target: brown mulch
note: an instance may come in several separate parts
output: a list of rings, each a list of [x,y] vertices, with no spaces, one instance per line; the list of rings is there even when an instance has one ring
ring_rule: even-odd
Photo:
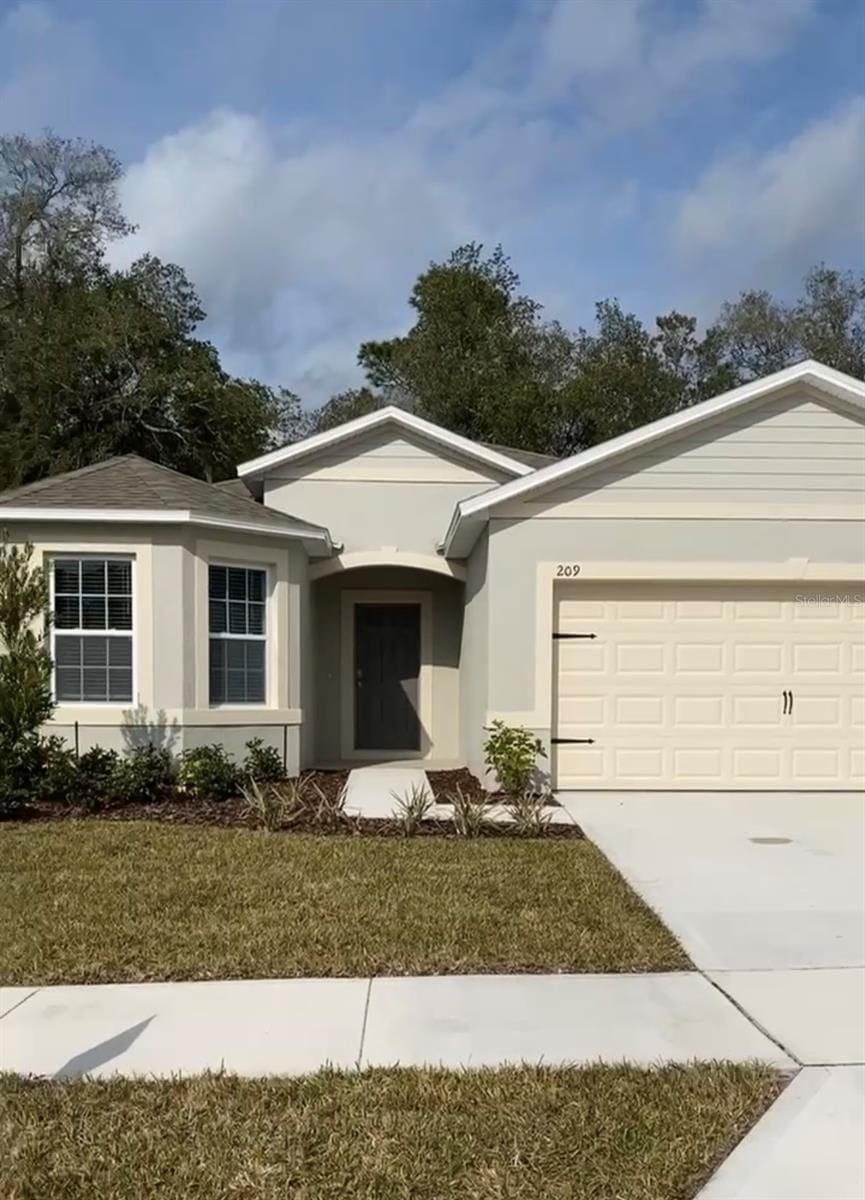
[[[489,792],[475,775],[466,768],[448,770],[430,770],[426,771],[434,798],[441,802],[448,802],[450,798],[448,793],[454,793],[458,785],[463,794],[474,800],[494,804],[502,803],[506,798],[503,793]],[[549,796],[546,807],[561,807],[553,796]]]
[[[239,797],[220,802],[199,802],[171,797],[157,802],[132,804],[90,811],[77,806],[66,806],[38,801],[0,816],[0,820],[20,822],[49,822],[75,819],[121,822],[150,821],[166,824],[256,829],[259,823],[245,811],[245,801]],[[387,837],[405,837],[397,822],[377,819],[345,817],[342,821],[328,827],[300,822],[278,832],[283,834],[300,833]],[[436,799],[459,783],[473,798],[495,800],[469,771],[464,768],[452,771],[427,772]],[[347,782],[348,770],[317,770],[303,773],[303,777],[315,782],[328,798],[335,800]],[[449,821],[424,821],[413,836],[454,838],[458,837]],[[544,836],[559,839],[580,839],[585,836],[578,825],[548,825]],[[489,824],[480,837],[515,837],[513,830],[506,826]]]

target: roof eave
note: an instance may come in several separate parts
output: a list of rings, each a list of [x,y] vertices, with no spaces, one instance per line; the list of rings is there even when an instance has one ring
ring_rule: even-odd
[[[674,436],[683,430],[703,424],[746,405],[768,399],[772,394],[798,384],[833,397],[861,415],[865,409],[865,383],[814,360],[806,360],[769,376],[749,383],[598,445],[532,472],[531,479],[515,479],[456,505],[443,545],[443,554],[458,557],[468,553],[491,510],[499,504],[515,497],[523,498],[550,484],[562,481],[607,461],[612,461]]]
[[[333,551],[333,543],[328,529],[307,526],[300,523],[278,527],[259,522],[238,520],[205,515],[189,510],[106,509],[38,506],[0,507],[0,527],[6,522],[72,522],[183,525],[227,530],[271,537],[295,539],[301,541],[308,553],[317,556],[329,556]]]
[[[390,422],[424,437],[449,447],[456,452],[519,477],[530,474],[537,469],[504,454],[487,448],[394,406],[387,406],[372,413],[359,417],[328,430],[238,465],[236,474],[241,478],[261,478],[267,471],[314,453]]]

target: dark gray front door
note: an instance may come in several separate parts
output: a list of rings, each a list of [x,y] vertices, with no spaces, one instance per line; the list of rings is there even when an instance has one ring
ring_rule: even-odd
[[[420,723],[418,717],[418,682],[420,663],[420,604],[356,604],[354,621],[355,646],[354,677],[355,699],[355,748],[374,750],[420,750]]]

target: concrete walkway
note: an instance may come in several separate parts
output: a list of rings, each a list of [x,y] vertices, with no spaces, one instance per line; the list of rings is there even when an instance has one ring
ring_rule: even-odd
[[[373,819],[386,819],[392,817],[398,806],[398,797],[407,796],[413,788],[424,789],[432,796],[425,771],[411,766],[384,766],[377,765],[351,769],[347,783],[345,809],[347,815]]]
[[[863,1200],[865,1186],[865,1067],[807,1068],[801,1071],[760,1121],[752,1129],[699,1194],[697,1200]]]
[[[455,1068],[519,1062],[563,1064],[628,1061],[645,1064],[710,1059],[757,1060],[790,1069],[795,1063],[698,973],[645,975],[468,976],[355,979],[313,979],[7,988],[0,991],[0,1068],[61,1078],[83,1076],[190,1073],[221,1069],[247,1076],[310,1073],[328,1064],[345,1069],[368,1066],[441,1064]]]
[[[865,806],[862,795],[847,793],[564,793],[558,799],[677,936],[704,975],[805,1069],[739,1146],[700,1195],[700,1200],[844,1200],[865,1197],[865,973],[865,909],[862,880],[865,875]]]

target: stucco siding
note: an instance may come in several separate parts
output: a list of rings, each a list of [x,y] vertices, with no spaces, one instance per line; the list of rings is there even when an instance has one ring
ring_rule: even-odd
[[[466,764],[478,777],[483,777],[484,767],[482,747],[488,707],[489,640],[488,535],[485,530],[478,540],[466,564],[465,601],[460,668],[462,748]]]
[[[333,481],[329,480],[303,479],[291,482],[265,480],[265,503],[327,527],[335,543],[341,544],[347,552],[385,548],[433,554],[444,535],[455,505],[459,500],[495,485],[474,483],[470,485],[448,482]]]
[[[677,508],[686,511],[744,513],[749,516],[794,516],[806,509],[832,517],[865,513],[865,422],[853,412],[832,407],[798,390],[789,395],[718,420],[656,448],[647,449],[608,467],[601,467],[538,496],[501,508],[499,516],[538,516],[550,519],[572,515],[601,515],[601,509],[626,514],[674,515]]]

